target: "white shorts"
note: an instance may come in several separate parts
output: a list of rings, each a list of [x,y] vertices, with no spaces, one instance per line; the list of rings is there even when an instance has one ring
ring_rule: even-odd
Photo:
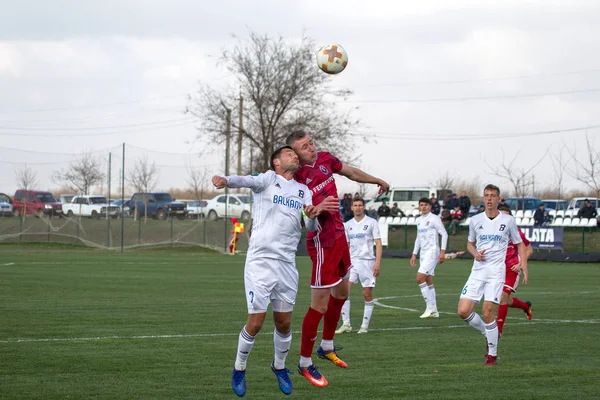
[[[352,267],[349,271],[349,279],[352,284],[354,284],[360,281],[363,288],[366,287],[375,287],[376,279],[373,275],[375,260],[357,259],[359,260],[352,260]]]
[[[418,272],[429,276],[435,276],[435,269],[438,263],[438,259],[439,255],[436,256],[428,255],[424,257],[420,257],[419,263],[419,267]]]
[[[482,297],[487,301],[497,304],[500,303],[504,281],[503,279],[490,279],[484,280],[475,278],[471,275],[462,290],[460,297],[462,299],[467,299],[479,303]]]
[[[268,258],[247,258],[244,272],[245,290],[249,314],[263,313],[267,311],[269,303],[272,303],[273,312],[291,312],[295,303],[298,289],[298,272],[294,262],[285,262],[280,260]]]

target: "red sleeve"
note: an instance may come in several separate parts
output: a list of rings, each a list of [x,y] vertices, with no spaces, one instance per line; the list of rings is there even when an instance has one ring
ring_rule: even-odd
[[[518,228],[519,233],[523,242],[526,247],[530,245],[531,244],[529,240],[525,237],[524,233],[522,232],[520,228]]]
[[[325,157],[324,158],[324,162],[328,164],[330,166],[332,173],[337,173],[342,169],[343,165],[343,164],[339,159],[328,152],[324,152]]]

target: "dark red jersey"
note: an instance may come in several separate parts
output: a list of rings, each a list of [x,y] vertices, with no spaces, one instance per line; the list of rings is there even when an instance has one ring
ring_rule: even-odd
[[[338,172],[342,169],[343,165],[339,159],[327,152],[318,152],[316,162],[312,165],[302,165],[294,177],[297,181],[308,186],[312,193],[312,200],[314,205],[318,205],[326,198],[330,196],[338,197],[337,188],[333,174]],[[345,234],[343,221],[339,210],[321,214],[318,218],[320,227],[316,232],[307,232],[307,241],[312,241],[319,242],[319,247],[329,247],[333,246],[335,239]]]
[[[507,249],[505,263],[507,269],[519,263],[518,246],[511,241],[509,241]],[[525,246],[529,246],[530,243],[523,233],[519,227],[518,229],[519,233],[523,242]]]

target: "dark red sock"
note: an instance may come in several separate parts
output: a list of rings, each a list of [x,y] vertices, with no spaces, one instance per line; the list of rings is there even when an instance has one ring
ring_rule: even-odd
[[[496,320],[498,328],[499,334],[502,334],[503,326],[504,325],[508,310],[508,304],[501,304],[498,310],[498,314]]]
[[[512,301],[511,308],[519,308],[523,310],[527,310],[529,308],[528,304],[522,301],[517,298],[512,298]]]
[[[333,297],[331,294],[328,303],[327,309],[324,315],[323,335],[322,336],[323,340],[333,340],[335,335],[335,331],[337,328],[338,323],[340,318],[343,305],[346,299],[340,299]]]
[[[303,320],[302,326],[301,343],[301,350],[300,352],[301,356],[309,358],[312,354],[314,347],[315,342],[317,335],[318,327],[322,318],[323,318],[323,314],[314,309],[310,307]]]

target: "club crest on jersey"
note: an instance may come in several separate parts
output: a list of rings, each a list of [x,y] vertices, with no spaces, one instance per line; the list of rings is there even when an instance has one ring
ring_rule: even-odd
[[[507,227],[506,226],[505,224],[501,224],[499,228],[499,231],[505,231],[503,230]]]
[[[363,230],[367,230],[368,229],[368,225],[364,225]]]
[[[306,182],[307,186],[311,181],[312,183],[312,179],[310,178],[306,178]]]
[[[429,226],[430,222],[431,221],[427,221],[426,224],[426,226]]]
[[[304,198],[304,192],[303,190],[299,190],[298,192],[298,196],[301,198]]]
[[[320,167],[319,165],[319,168],[323,174],[328,174],[329,172],[327,168],[325,166],[321,165]]]

